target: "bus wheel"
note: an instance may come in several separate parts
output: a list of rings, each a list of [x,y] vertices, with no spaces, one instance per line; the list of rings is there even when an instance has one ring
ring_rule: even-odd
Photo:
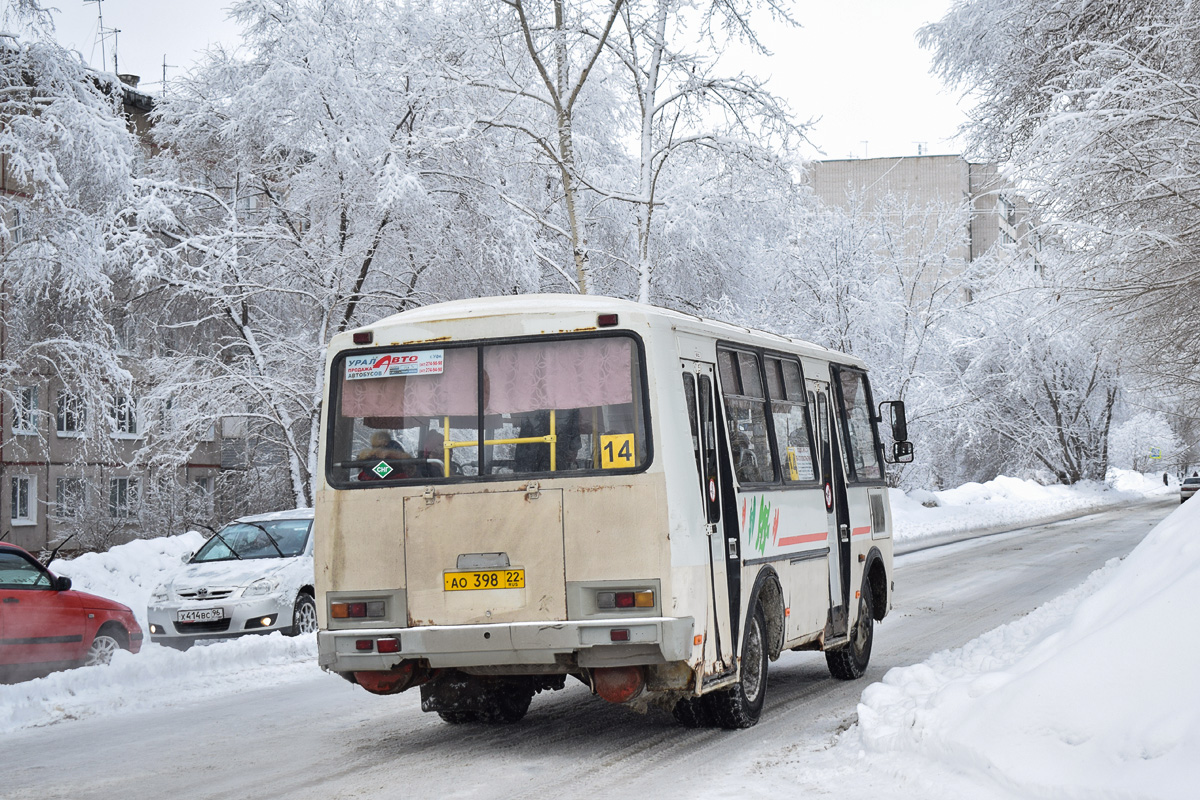
[[[754,613],[748,622],[744,638],[739,682],[732,687],[714,692],[703,697],[714,722],[722,728],[731,729],[750,728],[758,722],[764,705],[767,685],[767,668],[768,660],[765,618],[761,605],[756,605]]]
[[[686,697],[678,700],[673,709],[673,715],[677,722],[687,727],[697,728],[710,726],[714,723],[708,710],[707,697]]]
[[[860,600],[857,621],[850,635],[850,641],[846,644],[825,652],[828,666],[833,677],[843,680],[859,679],[866,671],[870,658],[873,640],[873,611],[871,605],[871,588],[869,579],[864,579]]]
[[[535,691],[522,685],[498,686],[485,694],[477,714],[477,721],[494,724],[511,724],[520,720],[526,715]]]

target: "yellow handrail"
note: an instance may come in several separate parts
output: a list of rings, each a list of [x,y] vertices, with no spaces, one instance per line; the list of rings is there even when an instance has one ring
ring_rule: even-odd
[[[545,443],[551,445],[550,456],[550,471],[556,471],[556,447],[557,437],[555,433],[556,427],[556,412],[552,409],[550,413],[550,424],[552,433],[542,436],[510,438],[506,439],[492,439],[484,440],[483,445],[538,443]],[[443,464],[447,466],[450,462],[450,450],[465,447],[474,447],[478,445],[478,440],[460,441],[451,441],[443,435],[444,460]],[[449,432],[449,416],[444,418],[444,431]],[[449,468],[444,465],[444,470]]]

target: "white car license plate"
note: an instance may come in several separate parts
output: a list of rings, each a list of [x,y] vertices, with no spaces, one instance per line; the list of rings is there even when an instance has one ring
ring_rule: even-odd
[[[183,610],[177,611],[177,621],[182,622],[204,622],[220,620],[224,618],[223,608]]]

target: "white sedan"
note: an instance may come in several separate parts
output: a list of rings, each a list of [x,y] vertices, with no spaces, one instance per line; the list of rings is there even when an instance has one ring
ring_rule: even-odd
[[[240,635],[281,631],[287,635],[311,634],[317,630],[311,531],[313,515],[311,508],[242,517],[218,531],[168,579],[153,591],[148,607],[149,634],[152,641],[184,650],[199,640],[222,639]]]

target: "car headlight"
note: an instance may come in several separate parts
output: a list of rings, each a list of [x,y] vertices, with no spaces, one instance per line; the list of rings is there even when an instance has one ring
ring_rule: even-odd
[[[277,581],[267,578],[262,578],[250,584],[243,592],[243,596],[259,596],[271,594],[277,590],[279,585]]]
[[[166,602],[169,598],[169,593],[166,585],[158,585],[153,591],[151,595],[151,602],[158,603]]]

